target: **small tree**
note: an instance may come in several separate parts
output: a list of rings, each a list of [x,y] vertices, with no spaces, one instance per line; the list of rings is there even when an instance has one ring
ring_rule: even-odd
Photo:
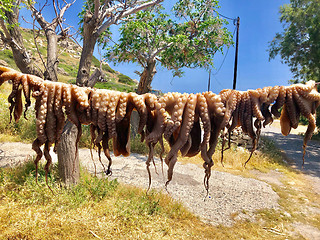
[[[84,4],[84,9],[80,15],[83,16],[83,21],[81,21],[83,44],[76,82],[80,86],[88,86],[89,84],[91,66],[94,48],[97,42],[100,38],[111,25],[119,22],[120,20],[138,12],[151,6],[158,4],[164,0],[119,0],[115,1],[107,0],[87,0]],[[75,157],[76,149],[75,144],[78,133],[78,129],[73,124],[67,123],[64,128],[60,143],[58,147],[58,160],[66,164],[61,167],[59,172],[63,175],[63,179],[66,184],[74,184],[78,182],[78,176],[76,176],[72,166],[79,166],[79,156]]]
[[[164,0],[118,0],[114,1],[106,0],[87,0],[84,4],[82,27],[83,32],[83,45],[77,79],[77,84],[81,86],[88,85],[90,77],[90,71],[94,48],[98,40],[111,25],[117,23],[123,18],[127,17],[148,7],[158,4]],[[19,6],[22,0],[0,0],[0,36],[3,42],[9,43],[12,49],[16,64],[21,71],[25,73],[29,73],[41,76],[41,72],[37,71],[33,68],[31,60],[28,56],[27,52],[23,45],[23,40],[18,22]],[[56,16],[51,23],[47,22],[39,9],[35,9],[33,1],[27,0],[26,2],[38,23],[46,33],[48,44],[48,60],[46,65],[47,77],[56,81],[56,68],[58,59],[56,50],[57,42],[59,37],[56,33],[57,27],[61,28],[63,34],[65,33],[61,25],[64,12],[71,4],[63,0],[61,1],[65,4],[63,8],[59,8],[58,0],[45,1],[43,7],[52,1]],[[79,162],[78,157],[75,158],[76,147],[75,144],[78,133],[78,129],[72,124],[69,121],[64,128],[61,143],[58,147],[58,153],[59,171],[61,179],[67,184],[74,184],[78,182],[79,178],[79,171],[74,171],[74,167],[79,167]],[[94,73],[92,77],[99,76],[99,74]],[[91,83],[95,83],[94,79]]]
[[[278,54],[283,59],[284,63],[288,64],[293,74],[296,81],[307,80],[314,79],[312,80],[320,81],[320,7],[320,1],[316,0],[291,0],[290,4],[286,4],[280,7],[280,22],[283,23],[283,32],[277,33],[273,40],[270,42],[269,49],[269,55],[270,59],[274,59]]]
[[[50,22],[46,21],[42,13],[42,9],[47,5],[47,0],[41,9],[37,9],[35,6],[33,1],[29,0],[27,2],[28,7],[32,13],[32,17],[36,20],[45,34],[47,42],[47,62],[43,64],[45,68],[44,77],[46,79],[54,81],[58,81],[58,41],[66,37],[66,30],[62,27],[63,20],[63,16],[65,12],[73,3],[66,3],[64,0],[64,5],[61,9],[57,0],[53,0],[53,10],[55,11],[56,17]],[[57,34],[58,27],[60,26],[61,34]]]
[[[218,6],[218,1],[212,0],[179,0],[174,6],[173,10],[176,20],[170,19],[168,15],[163,13],[163,8],[157,7],[138,13],[127,20],[120,28],[121,33],[121,37],[118,44],[107,47],[106,57],[115,63],[126,62],[137,62],[143,69],[140,74],[140,80],[137,93],[142,94],[150,91],[150,86],[156,71],[156,64],[158,63],[164,67],[173,71],[174,76],[181,76],[183,67],[193,68],[202,67],[207,68],[213,65],[213,56],[217,51],[221,51],[223,45],[228,45],[232,43],[231,35],[223,26],[224,21],[220,19],[215,10]]]
[[[8,44],[12,51],[14,60],[17,66],[21,72],[35,75],[42,76],[42,74],[39,70],[34,67],[30,57],[25,47],[23,42],[23,38],[21,34],[21,29],[18,22],[19,16],[19,8],[22,0],[0,0],[0,37],[4,44]]]

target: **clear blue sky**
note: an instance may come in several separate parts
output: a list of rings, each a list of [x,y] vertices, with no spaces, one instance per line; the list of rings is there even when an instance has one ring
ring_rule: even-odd
[[[289,2],[289,0],[266,0],[262,1],[252,0],[241,1],[237,0],[220,0],[221,8],[217,11],[226,16],[232,18],[240,17],[239,52],[238,67],[237,90],[243,90],[261,88],[265,86],[282,85],[287,85],[292,76],[287,66],[282,64],[279,57],[269,62],[267,49],[276,32],[280,32],[282,27],[279,21],[279,7],[284,4]],[[206,91],[208,84],[208,71],[199,69],[185,69],[185,74],[180,78],[177,77],[173,78],[171,72],[159,66],[151,87],[158,89],[164,92],[172,91],[193,93]],[[216,69],[212,70],[210,91],[217,93],[223,89],[232,88],[234,63],[235,47],[231,46],[227,55],[224,63],[217,74],[217,70],[221,65],[225,55],[217,54],[214,61]],[[78,20],[76,16],[80,10],[83,1],[77,0],[75,5],[70,8],[66,13],[65,17],[67,23],[76,27]],[[135,79],[139,79],[134,71],[141,70],[140,66],[133,64],[123,64],[116,66],[111,65],[114,69],[123,73]],[[163,4],[165,8],[169,8],[173,5],[174,1],[164,0]],[[228,30],[233,32],[235,28],[232,21],[229,21]],[[45,15],[50,14],[54,13],[46,10]],[[227,49],[224,49],[224,53],[227,54]],[[96,57],[99,57],[96,50]]]

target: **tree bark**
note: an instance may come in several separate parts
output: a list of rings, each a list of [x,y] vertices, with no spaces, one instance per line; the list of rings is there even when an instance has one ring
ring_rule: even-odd
[[[151,83],[156,72],[156,59],[155,61],[154,59],[147,62],[147,65],[141,75],[138,87],[136,92],[139,94],[143,94],[151,91]]]
[[[58,45],[57,41],[58,39],[54,29],[50,28],[45,28],[45,33],[47,41],[47,66],[46,70],[44,74],[45,79],[47,79],[53,81],[58,81],[57,71],[58,65],[58,57],[57,59],[58,51]]]
[[[103,12],[100,13],[98,5],[95,5],[95,10],[93,15],[90,11],[87,11],[84,17],[83,26],[83,47],[82,51],[77,75],[76,84],[79,86],[88,86],[90,77],[90,71],[91,67],[94,48],[98,38],[101,33],[106,30],[106,28],[115,23],[120,19],[141,10],[159,3],[164,0],[158,0],[153,2],[140,5],[140,7],[133,7],[127,11],[120,13],[117,18],[111,14],[110,19],[103,23],[104,19],[107,15],[102,18]],[[64,158],[70,159],[74,159],[73,155],[69,152],[75,152],[75,144],[69,144],[61,149],[60,154],[58,153],[58,161]],[[62,142],[65,142],[65,138],[74,143],[76,138],[76,134],[72,134],[72,136],[67,136],[72,132],[77,132],[76,127],[69,124],[65,128],[64,134],[61,139],[63,139]],[[75,160],[74,165],[79,166],[79,156]],[[58,149],[62,147],[60,143]],[[154,65],[151,72],[155,69]],[[96,0],[95,3],[100,3]],[[152,80],[154,73],[151,79]]]
[[[147,93],[151,91],[151,83],[156,72],[156,60],[152,60],[147,62],[147,65],[141,75],[138,87],[136,92],[139,94],[142,94]],[[139,123],[139,114],[135,111],[133,111],[131,117],[131,128],[132,132],[131,133],[133,137],[136,137]]]
[[[80,174],[79,155],[80,154],[76,153],[75,140],[77,136],[78,131],[76,126],[67,120],[66,124],[64,127],[60,142],[57,148],[57,152],[59,160],[58,161],[58,166],[59,176],[61,177],[61,181],[67,186],[73,185],[78,183],[80,178]]]
[[[7,30],[10,36],[6,36],[5,35],[6,39],[2,39],[6,42],[7,42],[12,50],[14,60],[17,66],[20,70],[20,71],[24,73],[36,75],[40,77],[42,77],[42,73],[34,67],[25,47],[24,48],[23,38],[21,34],[21,28],[18,23],[19,13],[19,8],[18,8],[20,3],[18,2],[16,6],[13,10],[12,12],[5,12],[5,14],[7,18],[7,22],[10,26]],[[2,27],[6,29],[6,26]],[[3,24],[4,26],[4,21]]]
[[[75,125],[69,122],[65,126],[61,138],[61,142],[58,146],[58,163],[62,162],[61,166],[63,166],[64,170],[59,171],[59,176],[66,176],[62,180],[66,185],[75,184],[79,183],[79,176],[70,176],[66,174],[72,171],[71,170],[70,167],[77,166],[79,167],[80,163],[79,158],[79,153],[75,158],[76,148],[75,144],[77,137],[78,130]],[[94,37],[93,33],[95,29],[95,25],[87,22],[91,20],[87,18],[89,17],[85,17],[84,29],[84,33],[83,48],[80,60],[76,83],[79,86],[88,86],[90,71],[92,60],[93,53],[97,37]],[[69,163],[69,164],[64,164],[64,162]],[[71,161],[73,165],[70,165]],[[76,172],[73,173],[76,174]]]
[[[81,55],[76,81],[77,85],[82,86],[87,86],[90,74],[90,72],[92,61],[93,53],[96,42],[98,38],[97,34],[93,31],[95,31],[95,25],[91,23],[86,23],[88,24],[84,24],[84,26],[83,49]]]

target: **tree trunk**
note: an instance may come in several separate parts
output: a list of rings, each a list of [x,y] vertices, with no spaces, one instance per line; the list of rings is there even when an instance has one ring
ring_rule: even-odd
[[[25,47],[24,48],[23,38],[21,34],[21,29],[18,23],[19,11],[18,4],[16,8],[15,6],[12,12],[6,12],[5,14],[7,18],[7,23],[12,27],[8,28],[9,35],[11,36],[5,36],[7,37],[7,41],[10,46],[12,50],[14,60],[17,66],[20,70],[20,71],[24,73],[36,75],[42,78],[42,74],[39,70],[35,69]]]
[[[78,131],[76,126],[67,120],[67,122],[64,127],[60,142],[57,149],[58,159],[58,164],[59,176],[61,177],[61,181],[67,186],[73,185],[78,183],[80,178],[80,174],[79,155],[80,154],[76,153],[75,140],[77,136]]]
[[[94,33],[95,27],[93,24],[87,23],[88,24],[84,24],[84,30],[83,35],[84,33],[83,42],[83,47],[80,60],[76,81],[77,85],[82,86],[87,86],[90,74],[90,71],[91,67],[94,48],[98,37],[96,33]]]
[[[63,135],[61,137],[61,142],[58,146],[58,161],[64,169],[59,170],[59,176],[65,176],[62,180],[66,185],[75,184],[79,183],[79,172],[77,173],[75,170],[74,174],[78,174],[77,176],[68,175],[67,173],[72,173],[75,165],[78,169],[80,165],[79,159],[79,155],[75,156],[76,150],[76,146],[75,144],[77,137],[78,130],[77,130],[76,126],[69,122],[64,127]],[[93,33],[95,28],[88,23],[84,23],[84,34],[83,47],[80,60],[78,73],[76,82],[78,86],[88,86],[89,77],[93,54],[94,49],[97,38]],[[85,21],[89,21],[86,18]]]
[[[136,92],[139,94],[142,94],[147,93],[151,91],[151,83],[156,72],[156,61],[154,60],[150,61],[148,61],[147,65],[141,75],[138,87]],[[138,112],[134,111],[131,116],[131,133],[133,138],[136,137],[139,123],[139,116]]]
[[[138,87],[136,92],[139,94],[143,94],[151,91],[151,83],[156,72],[156,60],[150,60],[152,61],[148,61],[147,65],[141,75]]]
[[[44,75],[45,79],[47,79],[53,81],[58,81],[57,71],[58,63],[57,55],[58,51],[58,47],[57,41],[58,39],[54,29],[48,28],[44,30],[46,31],[45,32],[47,41],[47,68]]]

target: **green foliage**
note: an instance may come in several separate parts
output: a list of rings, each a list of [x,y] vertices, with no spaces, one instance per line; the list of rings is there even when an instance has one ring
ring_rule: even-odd
[[[63,68],[70,76],[75,78],[77,75],[77,68],[69,63],[70,64],[66,63],[62,63],[62,60],[59,64],[59,67]]]
[[[280,7],[280,22],[283,23],[283,32],[277,33],[273,40],[270,42],[269,49],[269,55],[270,59],[274,59],[278,55],[280,55],[282,59],[290,68],[293,73],[296,80],[303,81],[311,80],[320,81],[320,4],[320,0],[291,0],[290,4],[286,4]]]
[[[208,67],[213,65],[213,57],[216,52],[222,50],[223,45],[230,45],[232,42],[231,35],[226,28],[222,27],[225,22],[216,14],[215,9],[219,7],[217,1],[212,0],[208,1],[202,0],[192,0],[188,1],[178,1],[174,7],[173,12],[178,19],[170,19],[168,15],[163,13],[162,7],[154,7],[147,11],[141,11],[132,16],[121,26],[120,31],[121,36],[118,44],[106,47],[106,57],[115,63],[126,62],[137,62],[144,68],[152,61],[158,60],[161,65],[166,68],[174,71],[174,75],[180,76],[182,67],[194,68],[199,67]]]
[[[13,58],[12,50],[11,52],[9,49],[5,49],[5,50],[0,51],[0,58],[6,62],[7,62],[10,67],[17,69],[15,62]]]
[[[13,6],[14,8],[14,2],[16,1],[12,0],[0,0],[0,6],[1,4],[0,11],[0,18],[4,18],[2,19],[6,20],[5,12],[8,11],[12,11]]]
[[[83,33],[83,24],[85,20],[89,21],[92,16],[92,12],[93,14],[95,10],[95,1],[93,0],[86,0],[85,2],[84,0],[83,6],[81,10],[82,11],[78,13],[78,16],[80,20],[78,24],[79,24],[79,29],[82,36]],[[108,42],[111,37],[112,34],[109,27],[105,31],[100,34],[97,40],[98,45],[104,45]],[[111,7],[111,5],[116,1],[111,1],[107,3],[106,2],[105,0],[100,0],[100,7],[99,11],[105,11],[106,9],[106,7]]]
[[[36,133],[35,114],[33,110],[31,109],[28,110],[27,115],[28,120],[23,118],[23,115],[21,118],[16,124],[13,119],[11,123],[9,123],[10,118],[9,117],[9,108],[8,110],[9,105],[6,98],[4,98],[5,95],[0,92],[0,133],[8,136],[15,137],[15,140],[18,141],[30,142],[34,140],[36,137]]]
[[[121,83],[123,83],[129,85],[135,85],[135,82],[129,77],[125,75],[120,73],[118,76],[120,84]]]
[[[130,140],[130,144],[131,152],[146,155],[149,153],[149,149],[145,143],[146,142],[141,142],[141,138],[140,135],[135,136],[137,137],[132,137]],[[159,143],[157,143],[154,149],[154,155],[159,157],[162,152],[162,151],[161,147]],[[165,141],[164,143],[164,153],[162,154],[165,154],[169,152],[169,147],[167,143]]]
[[[115,90],[123,92],[131,92],[135,91],[136,86],[131,86],[123,84],[110,81],[106,82],[97,82],[95,86],[97,88],[104,89],[108,89]]]

